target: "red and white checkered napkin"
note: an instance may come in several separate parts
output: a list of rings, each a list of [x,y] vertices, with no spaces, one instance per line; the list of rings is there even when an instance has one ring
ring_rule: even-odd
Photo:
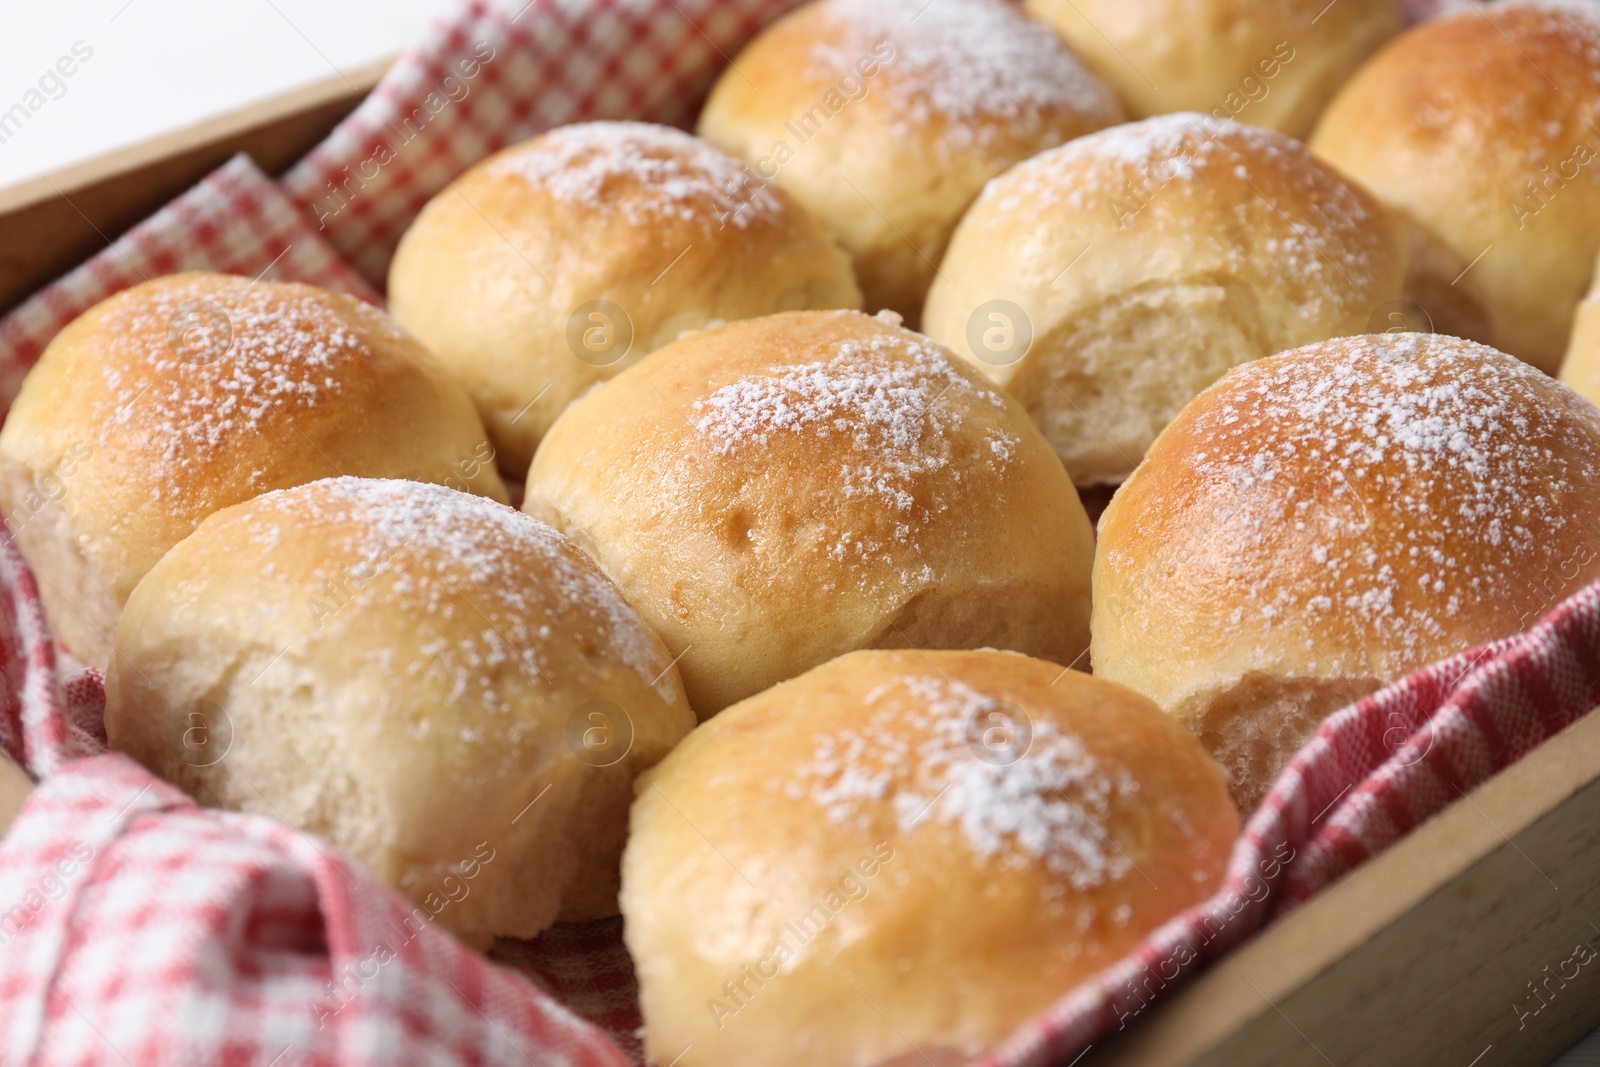
[[[560,1063],[574,1067],[626,1067],[626,1058],[571,1012],[509,972],[492,965],[312,837],[270,819],[201,809],[120,754],[85,759],[41,783],[0,848],[0,898],[10,906],[0,918],[0,1062],[44,1065],[217,1063],[234,1064]]]
[[[466,168],[494,151],[556,126],[593,119],[629,119],[683,126],[692,122],[713,81],[732,55],[762,26],[801,0],[475,0],[436,30],[432,41],[404,56],[379,87],[338,130],[283,178],[284,187],[301,201],[334,246],[376,286],[384,285],[389,260],[405,228],[428,200]]]
[[[296,202],[242,154],[120,238],[115,243],[28,300],[0,321],[0,417],[10,407],[24,376],[56,332],[83,311],[116,292],[160,275],[194,269],[218,270],[254,276],[270,270],[269,277],[308,282],[377,302],[377,293],[321,239]]]
[[[494,955],[595,1025],[582,1024],[544,992],[428,927],[412,936],[411,907],[306,835],[258,817],[201,811],[124,759],[105,755],[100,675],[58,665],[32,576],[5,536],[0,546],[0,743],[43,781],[0,848],[0,1062],[78,1063],[125,1062],[387,1063],[438,1062],[615,1064],[639,1058],[637,992],[617,921],[554,929],[535,942],[498,944]],[[472,3],[406,56],[360,110],[279,184],[241,156],[0,322],[0,411],[54,333],[92,303],[148,277],[186,268],[313,282],[376,301],[395,242],[426,199],[483,154],[559,123],[605,116],[683,123],[722,64],[758,27],[797,0],[537,0],[506,8]],[[1288,769],[1238,842],[1223,892],[1155,932],[1137,952],[1076,991],[983,1060],[992,1067],[1063,1063],[1142,1013],[1146,998],[1172,990],[1286,908],[1305,899],[1600,702],[1600,585],[1573,598],[1533,631],[1439,665],[1333,717]]]

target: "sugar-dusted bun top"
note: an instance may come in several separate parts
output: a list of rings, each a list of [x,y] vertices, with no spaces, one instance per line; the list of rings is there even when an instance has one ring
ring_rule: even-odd
[[[1210,272],[1247,281],[1262,295],[1254,328],[1269,345],[1305,329],[1356,329],[1380,303],[1397,291],[1405,262],[1400,233],[1376,200],[1311,155],[1299,141],[1273,131],[1194,113],[1175,113],[1104,129],[1025,161],[989,185],[964,222],[955,244],[974,243],[1008,257],[1007,273],[1023,272],[1019,284],[1048,321],[1052,305],[1090,304],[1154,277]],[[973,268],[983,276],[987,260]],[[1084,260],[1065,273],[1081,253]]]
[[[613,523],[613,510],[655,498],[653,521],[678,530],[684,549],[705,537],[708,556],[733,548],[740,564],[759,568],[764,580],[808,586],[820,578],[855,589],[901,584],[930,559],[969,537],[951,515],[973,506],[972,484],[992,485],[997,498],[1022,490],[1041,441],[1002,395],[927,339],[882,320],[853,312],[809,312],[747,320],[686,338],[580,401],[535,465],[537,476],[576,486]],[[707,515],[724,517],[728,528],[703,523]],[[752,577],[752,592],[767,594]]]
[[[388,292],[395,315],[433,350],[474,397],[507,472],[524,472],[541,438],[572,399],[686,332],[717,323],[793,309],[860,306],[860,297],[848,256],[821,222],[780,187],[751,171],[747,164],[678,129],[637,122],[588,122],[559,128],[499,152],[470,169],[430,202],[408,230],[391,267]]]
[[[465,392],[441,372],[429,354],[381,311],[353,298],[304,285],[254,281],[229,275],[190,273],[157,278],[99,303],[59,333],[30,373],[0,435],[0,455],[39,477],[75,451],[86,456],[60,500],[83,551],[120,601],[155,561],[209,513],[268,491],[339,474],[409,477],[454,484],[503,499],[505,491],[493,469],[480,423]]]
[[[1564,349],[1574,307],[1585,290],[1600,241],[1600,139],[1592,123],[1600,107],[1600,7],[1591,3],[1526,0],[1461,11],[1425,22],[1392,41],[1356,73],[1331,103],[1311,139],[1313,150],[1439,237],[1455,257],[1437,282],[1436,318],[1464,291],[1485,309],[1473,318],[1482,340],[1554,372]]]
[[[1162,435],[1102,518],[1096,570],[1095,661],[1168,707],[1217,676],[1300,665],[1311,674],[1389,680],[1467,647],[1521,630],[1555,600],[1600,574],[1600,495],[1600,410],[1526,363],[1484,346],[1444,336],[1400,333],[1342,338],[1300,348],[1235,369],[1196,399]],[[1130,674],[1123,661],[1146,665]]]
[[[342,672],[392,674],[485,713],[488,726],[520,700],[523,689],[546,687],[546,693],[598,684],[590,675],[625,669],[634,688],[655,689],[661,702],[678,702],[681,691],[663,646],[616,589],[572,543],[549,526],[498,502],[423,483],[346,477],[270,493],[205,522],[202,538],[161,568],[164,582],[192,567],[218,582],[229,572],[260,582],[260,569],[270,573],[267,585],[291,591],[288,596],[251,598],[244,612],[255,631],[288,645],[295,656],[318,654],[345,665]]]
[[[709,387],[688,405],[688,426],[694,451],[714,457],[704,488],[724,509],[746,494],[752,480],[773,490],[767,506],[778,514],[806,511],[812,503],[791,495],[792,479],[813,470],[838,484],[829,504],[837,514],[835,543],[816,546],[839,560],[882,558],[897,552],[919,553],[925,534],[962,500],[964,476],[1001,482],[1022,443],[1015,427],[1007,426],[1000,393],[964,374],[939,346],[881,321],[851,314],[823,315],[742,331],[734,346],[748,346],[755,359],[719,366],[701,354],[714,346],[700,348],[680,367],[659,366],[660,376],[683,386],[703,374]]]
[[[1326,118],[1329,128],[1316,131],[1319,141],[1358,117],[1346,110],[1358,105],[1375,128],[1373,146],[1403,151],[1408,158],[1429,144],[1450,154],[1465,151],[1478,161],[1498,160],[1503,167],[1532,164],[1536,171],[1549,161],[1545,153],[1552,148],[1567,148],[1586,131],[1583,107],[1600,89],[1600,10],[1588,0],[1507,0],[1496,4],[1491,14],[1467,6],[1418,25],[1389,44],[1350,80]],[[1427,173],[1445,175],[1446,160],[1439,160]],[[1461,176],[1466,182],[1503,177],[1495,175]],[[1465,140],[1469,131],[1487,139],[1476,145]]]
[[[1037,152],[1122,119],[1121,105],[1047,26],[1004,0],[813,0],[774,22],[739,53],[717,81],[699,119],[698,132],[713,143],[749,161],[753,172],[787,190],[829,225],[852,256],[868,312],[890,307],[914,324],[950,231],[985,181]]]
[[[534,140],[492,157],[482,168],[483,181],[492,176],[519,181],[573,210],[619,218],[634,226],[660,225],[669,220],[694,224],[707,231],[725,224],[744,227],[754,224],[776,225],[781,222],[787,206],[765,185],[751,182],[742,163],[701,140],[674,128],[638,122],[592,122],[559,127]]]
[[[909,1043],[938,1063],[967,1062],[1219,884],[1239,824],[1221,771],[1189,731],[1131,690],[1014,653],[903,651],[852,652],[738,704],[700,728],[642,780],[624,860],[623,906],[628,943],[639,972],[648,1053],[662,1062],[691,1045],[684,1062],[702,1066],[748,1063],[875,1065],[897,1060]]]
[[[529,470],[526,508],[584,544],[677,653],[693,706],[703,716],[854,647],[905,640],[1011,642],[1069,664],[1085,645],[1083,552],[1091,550],[1087,518],[1062,468],[1019,406],[937,345],[884,319],[853,312],[795,312],[734,323],[681,339],[575,402],[552,429]]]
[[[1094,128],[1118,120],[1123,114],[1114,94],[1082,65],[1045,23],[1018,15],[1004,0],[946,0],[930,5],[921,0],[821,0],[800,9],[769,31],[780,42],[804,45],[781,85],[790,92],[838,90],[840,73],[851,70],[858,59],[876,54],[882,61],[882,75],[871,80],[864,107],[899,137],[923,137],[940,155],[975,148],[993,149],[1038,137],[1072,119]],[[789,95],[779,91],[769,101]],[[886,59],[885,43],[894,51]]]

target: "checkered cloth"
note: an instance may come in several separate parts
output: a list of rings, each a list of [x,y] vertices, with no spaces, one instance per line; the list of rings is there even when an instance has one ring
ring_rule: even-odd
[[[171,1063],[284,1064],[558,1063],[575,1067],[626,1067],[624,1056],[569,1010],[435,928],[424,910],[404,902],[313,838],[273,820],[200,808],[120,754],[81,759],[39,785],[0,850],[0,958],[0,1062],[11,1064]]]
[[[0,743],[41,781],[0,850],[0,1062],[487,1063],[619,1064],[640,1059],[635,981],[616,921],[556,928],[533,942],[499,942],[491,964],[416,918],[413,908],[308,835],[259,817],[203,811],[120,756],[105,754],[101,676],[64,661],[51,642],[32,576],[6,537],[0,546]],[[144,278],[191,267],[312,282],[378,302],[388,261],[404,227],[430,196],[482,155],[559,123],[604,116],[686,123],[727,55],[796,0],[540,0],[467,6],[403,59],[363,107],[279,183],[241,156],[0,322],[0,404],[6,404],[54,332],[91,304]],[[1600,585],[1563,604],[1534,630],[1436,666],[1332,717],[1286,770],[1237,843],[1223,891],[1152,934],[1136,952],[1066,997],[982,1060],[993,1067],[1067,1063],[1239,943],[1600,703]]]

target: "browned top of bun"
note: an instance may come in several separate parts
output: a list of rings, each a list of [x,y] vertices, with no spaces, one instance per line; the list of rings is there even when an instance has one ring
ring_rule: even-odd
[[[471,391],[508,472],[521,475],[544,433],[574,397],[692,329],[784,310],[861,304],[848,257],[822,224],[779,187],[753,174],[745,163],[678,129],[637,122],[594,122],[562,127],[496,154],[469,170],[431,201],[405,235],[390,271],[390,307]],[[599,352],[586,356],[572,324],[592,322],[587,311],[609,303],[613,331]]]
[[[718,92],[729,95],[727,105],[756,114],[804,117],[823,94],[866,90],[864,95],[835,110],[846,121],[897,135],[896,153],[923,150],[946,159],[967,150],[1004,148],[1038,137],[1040,147],[1120,119],[1123,112],[1113,92],[1083,66],[1047,24],[1024,16],[1004,0],[822,0],[804,5],[769,27],[738,59],[739,69],[726,72]],[[869,78],[858,77],[856,62],[874,58],[880,62]],[[854,76],[854,82],[841,85],[841,74]]]
[[[561,127],[494,155],[468,173],[466,184],[474,207],[504,224],[528,227],[535,216],[545,226],[580,228],[591,238],[626,239],[641,251],[665,250],[675,257],[687,241],[705,238],[729,226],[739,230],[784,227],[808,231],[812,224],[806,215],[794,211],[783,192],[752,178],[740,162],[692,135],[673,128],[638,122],[593,122]],[[548,208],[548,215],[536,216],[533,204]],[[661,266],[652,262],[641,266],[658,272]],[[582,249],[573,248],[574,258],[582,258]]]
[[[1574,593],[1587,575],[1600,575],[1595,549],[1600,537],[1600,410],[1541,372],[1501,352],[1458,339],[1423,334],[1385,334],[1329,340],[1241,366],[1203,393],[1168,427],[1102,517],[1096,572],[1095,658],[1116,657],[1115,676],[1169,707],[1218,676],[1300,667],[1318,676],[1392,679],[1472,645],[1522,630],[1550,599],[1543,584],[1558,573]],[[1160,648],[1162,664],[1124,670],[1122,660],[1150,660],[1150,647]]]
[[[1239,824],[1221,772],[1192,734],[1146,699],[1126,688],[1018,654],[986,651],[863,651],[846,655],[736,705],[698,729],[642,780],[624,860],[623,904],[630,950],[638,964],[649,1051],[663,1063],[692,1043],[688,1064],[882,1064],[914,1045],[941,1063],[964,1062],[1137,943],[1148,931],[1210,894],[1221,878]],[[738,981],[764,958],[781,962],[781,977],[748,999],[730,999],[723,981]],[[818,900],[838,913],[815,930]],[[708,1010],[707,996],[725,1001],[722,1016]]]
[[[504,499],[504,488],[483,456],[484,434],[466,393],[442,374],[426,351],[380,310],[350,297],[305,285],[253,281],[229,275],[190,273],[162,277],[125,291],[91,308],[58,334],[28,377],[0,435],[0,455],[37,474],[54,469],[74,448],[89,454],[61,501],[91,561],[98,565],[120,600],[159,557],[211,512],[268,491],[338,474],[382,474],[442,482],[453,477],[465,487]]]
[[[1002,0],[819,0],[799,7],[770,26],[741,51],[715,85],[699,120],[698,131],[714,144],[751,161],[752,170],[784,187],[827,224],[851,253],[868,312],[891,307],[914,323],[951,229],[984,182],[1043,149],[1121,120],[1124,112],[1113,91],[1093,76],[1050,27]]]
[[[1408,142],[1390,148],[1487,151],[1496,159],[1542,165],[1546,149],[1592,133],[1575,115],[1573,93],[1588,97],[1600,89],[1600,55],[1595,51],[1600,34],[1600,10],[1585,0],[1537,0],[1497,4],[1490,10],[1465,11],[1425,22],[1384,47],[1349,83],[1342,94],[1366,113],[1368,123],[1409,131]],[[1499,175],[1454,175],[1457,182],[1491,181]],[[1433,170],[1442,174],[1449,161],[1441,158]],[[1469,133],[1482,140],[1468,142]]]
[[[889,628],[915,600],[1009,587],[1017,598],[1006,608],[1015,623],[1048,605],[1057,620],[1044,653],[1071,662],[1082,650],[1090,528],[1064,470],[1021,407],[929,340],[879,318],[841,311],[788,313],[745,320],[682,338],[569,406],[542,444],[528,474],[526,509],[579,540],[677,653],[691,702],[703,716],[852,648],[895,638]],[[990,637],[1005,641],[1009,624]]]
[[[1328,108],[1311,142],[1314,150],[1437,234],[1459,256],[1459,284],[1489,307],[1490,333],[1479,338],[1553,372],[1564,349],[1573,308],[1586,287],[1600,235],[1600,131],[1593,123],[1600,106],[1600,6],[1560,0],[1491,5],[1426,22],[1389,43],[1355,74]]]

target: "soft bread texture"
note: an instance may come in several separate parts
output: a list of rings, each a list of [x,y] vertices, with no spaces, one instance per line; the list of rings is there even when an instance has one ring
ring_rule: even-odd
[[[752,179],[742,164],[680,130],[632,122],[598,122],[562,127],[482,161],[431,200],[400,242],[389,276],[389,298],[394,315],[430,347],[472,393],[507,474],[524,473],[539,440],[568,403],[587,389],[691,329],[786,310],[862,306],[848,256],[816,219],[779,188]]]
[[[845,652],[862,647],[1005,647],[1072,665],[1086,649],[1092,532],[1080,501],[1059,463],[1020,407],[930,341],[881,319],[853,312],[790,313],[726,325],[669,346],[573,404],[548,435],[528,473],[525,510],[567,533],[591,553],[678,657],[691,704],[702,717]]]
[[[1163,434],[1101,518],[1095,572],[1093,665],[1097,675],[1143,692],[1194,730],[1228,771],[1241,809],[1253,808],[1282,765],[1328,714],[1374,689],[1467,648],[1518,632],[1600,573],[1600,411],[1557,381],[1505,354],[1465,340],[1398,332],[1332,340],[1239,367],[1196,399]]]
[[[41,596],[54,631],[75,657],[105,668],[121,607],[141,577],[208,514],[265,492],[339,474],[412,478],[443,483],[504,501],[507,497],[471,401],[419,344],[382,312],[355,299],[304,285],[261,282],[218,274],[190,273],[158,278],[104,300],[59,332],[26,378],[0,433],[0,504],[19,547],[40,580]]]
[[[1600,243],[1600,135],[1591,123],[1600,106],[1600,8],[1591,3],[1497,3],[1490,9],[1471,9],[1423,23],[1390,43],[1356,73],[1326,110],[1311,141],[1312,149],[1418,225],[1431,255],[1415,257],[1409,295],[1430,314],[1435,330],[1480,340],[1554,373],[1566,347],[1574,310],[1587,285]]]
[[[1306,137],[1325,105],[1360,63],[1402,27],[1399,0],[1235,0],[1026,0],[1027,10],[1050,21],[1099,76],[1111,85],[1137,118],[1179,111],[1196,111]]]
[[[1375,310],[1401,297],[1407,257],[1406,235],[1379,204],[1283,134],[1194,114],[1173,114],[1100,131],[1022,163],[988,185],[956,232],[927,304],[925,328],[1021,401],[1055,448],[1076,485],[1117,484],[1129,475],[1156,436],[1189,400],[1233,366],[1312,341],[1365,331]]]
[[[1049,27],[1000,0],[815,0],[775,22],[742,51],[718,80],[698,122],[700,136],[750,162],[752,176],[785,188],[827,223],[852,254],[868,312],[892,308],[914,326],[950,233],[986,181],[1039,151],[1122,120],[1123,112],[1112,91],[1092,75]]]
[[[1566,354],[1562,364],[1560,376],[1561,380],[1593,403],[1600,404],[1600,271],[1596,271],[1590,291],[1577,308]]]
[[[492,935],[531,937],[560,917],[580,921],[615,913],[618,867],[633,776],[666,753],[695,723],[666,650],[587,557],[549,527],[492,501],[418,483],[344,478],[269,494],[213,515],[154,567],[128,600],[107,685],[106,727],[111,744],[207,804],[279,818],[327,839],[464,939],[483,947]]]
[[[647,1055],[662,1064],[681,1054],[680,1066],[964,1064],[1219,885],[1239,823],[1221,772],[1193,737],[1143,697],[1117,685],[1016,654],[994,652],[861,651],[842,657],[735,706],[697,730],[640,782],[623,868],[624,934],[638,973]]]

